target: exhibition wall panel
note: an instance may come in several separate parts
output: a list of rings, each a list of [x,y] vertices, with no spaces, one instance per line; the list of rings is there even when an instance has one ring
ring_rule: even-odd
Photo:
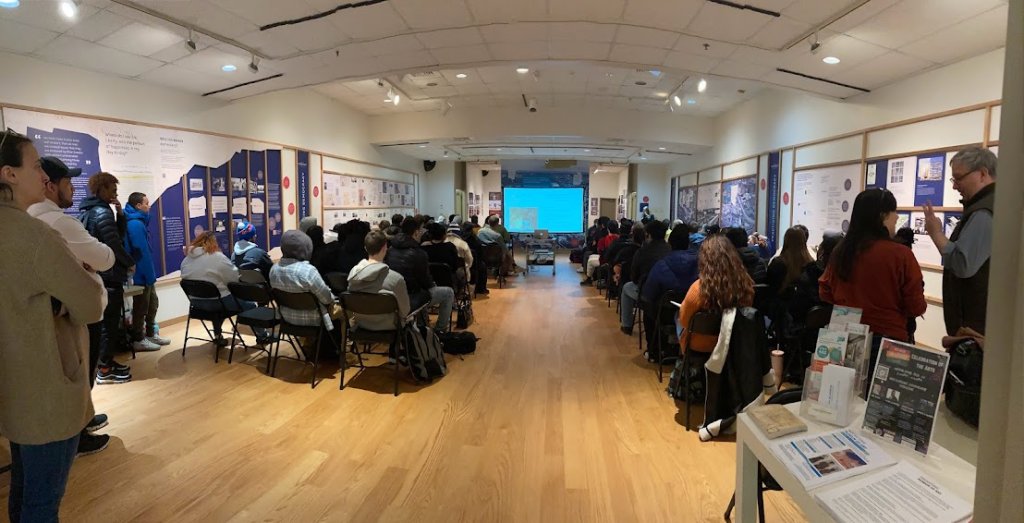
[[[320,154],[309,153],[309,167],[308,174],[309,178],[308,193],[309,208],[310,216],[316,216],[320,225],[324,225],[323,204],[321,191],[323,186],[323,156]]]
[[[767,227],[768,205],[768,178],[769,154],[763,154],[758,156],[758,171],[757,183],[758,197],[756,229],[764,235]]]
[[[966,112],[933,118],[909,124],[896,126],[868,132],[867,158],[893,155],[905,152],[927,151],[938,148],[963,145],[982,142],[984,138],[986,115],[985,108]]]
[[[795,153],[795,167],[799,169],[812,166],[830,164],[860,160],[863,153],[863,134],[858,134],[834,140],[798,147]]]
[[[757,156],[724,165],[722,169],[722,179],[727,180],[756,175],[758,171],[758,158]]]
[[[988,134],[986,138],[986,142],[997,142],[999,139],[1001,120],[1002,105],[998,105],[991,108],[990,115],[990,122]]]
[[[788,149],[782,151],[780,158],[779,171],[779,188],[780,199],[778,205],[778,241],[776,244],[776,252],[781,249],[781,245],[785,231],[791,227],[794,223],[792,213],[792,199],[794,155],[794,149]],[[818,237],[820,242],[820,232],[812,232],[812,236]]]
[[[679,177],[680,179],[680,186],[694,186],[698,184],[698,173],[692,173],[688,174],[685,174]]]
[[[702,185],[723,180],[722,179],[722,166],[717,166],[712,168],[703,170],[698,173],[698,185]]]

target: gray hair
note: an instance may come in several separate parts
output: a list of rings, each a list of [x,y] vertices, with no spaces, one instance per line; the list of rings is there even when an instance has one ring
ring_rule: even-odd
[[[305,233],[298,230],[288,230],[282,235],[281,244],[282,253],[283,257],[295,259],[301,261],[306,261],[310,260],[313,248],[312,239]]]
[[[950,167],[954,164],[958,164],[972,171],[984,169],[987,170],[990,177],[995,178],[996,176],[997,156],[988,149],[978,146],[969,146],[959,150],[950,161]]]

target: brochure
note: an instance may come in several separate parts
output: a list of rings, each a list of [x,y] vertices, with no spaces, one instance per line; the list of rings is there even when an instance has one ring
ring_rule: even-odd
[[[848,334],[844,331],[822,328],[819,332],[812,358],[811,365],[805,375],[804,392],[802,399],[817,401],[819,391],[821,387],[822,372],[825,366],[830,364],[843,365],[847,348]]]
[[[847,429],[833,432],[793,438],[774,444],[771,449],[776,456],[801,483],[807,489],[811,489],[896,463],[894,459],[876,444],[855,430]]]
[[[860,323],[848,323],[844,326],[848,334],[848,340],[843,365],[855,370],[854,389],[855,393],[862,398],[866,398],[867,386],[869,378],[868,371],[873,337],[868,326]]]
[[[833,308],[830,324],[835,326],[848,324],[851,323],[861,323],[862,309],[836,305]]]
[[[894,466],[871,476],[855,479],[827,491],[814,494],[817,500],[830,515],[841,523],[865,523],[888,522],[913,523],[954,523],[967,520],[973,514],[971,505],[953,494],[907,462],[900,462]]]
[[[863,425],[863,430],[898,444],[909,446],[923,454],[927,454],[933,432],[935,419],[950,357],[945,353],[922,348],[888,339],[883,339],[868,396]]]

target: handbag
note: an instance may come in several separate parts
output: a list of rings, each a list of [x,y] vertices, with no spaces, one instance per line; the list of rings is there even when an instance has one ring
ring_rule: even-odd
[[[944,391],[946,405],[954,414],[972,426],[977,427],[979,419],[981,382],[983,362],[983,351],[974,339],[965,339],[948,348],[949,358],[947,376]]]

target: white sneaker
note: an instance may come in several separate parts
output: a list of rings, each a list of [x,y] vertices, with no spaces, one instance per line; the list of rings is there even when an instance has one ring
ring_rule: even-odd
[[[137,352],[149,352],[161,350],[161,346],[153,342],[147,338],[133,343],[133,350]]]
[[[162,337],[158,335],[152,335],[145,339],[157,345],[166,346],[171,344],[171,340],[167,338]]]

